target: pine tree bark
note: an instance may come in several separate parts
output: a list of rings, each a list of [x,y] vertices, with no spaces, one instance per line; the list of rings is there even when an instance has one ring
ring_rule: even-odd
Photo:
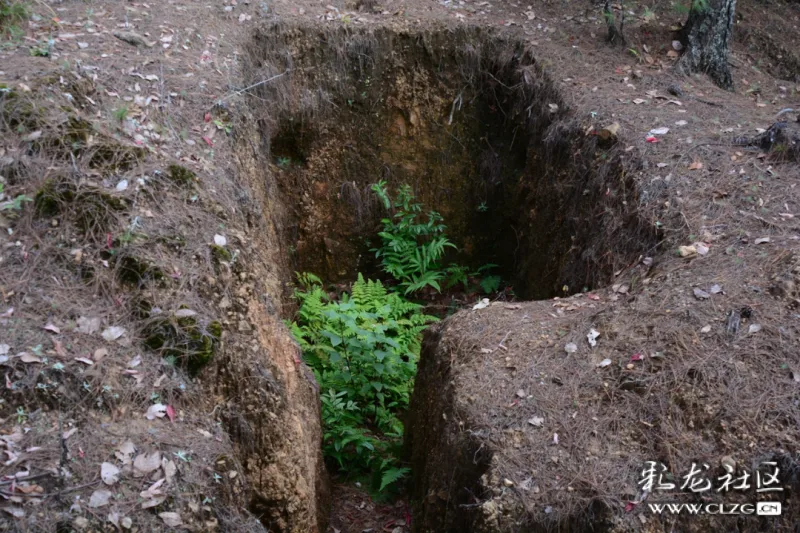
[[[611,5],[611,0],[605,0],[603,14],[606,21],[608,31],[607,36],[607,41],[612,44],[625,44],[626,41],[623,33],[624,19],[624,8],[621,12],[622,21],[619,30],[617,28],[614,14]]]
[[[717,85],[728,90],[734,89],[728,58],[733,30],[736,0],[693,0],[688,19],[681,33],[681,40],[686,50],[678,62],[677,68],[686,74],[700,72],[708,74]]]

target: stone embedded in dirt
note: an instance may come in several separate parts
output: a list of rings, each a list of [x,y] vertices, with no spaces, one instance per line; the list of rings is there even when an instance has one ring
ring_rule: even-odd
[[[696,298],[700,300],[708,299],[711,295],[707,292],[699,288],[695,287],[694,289],[693,287],[693,293]]]
[[[569,343],[565,345],[564,350],[569,354],[577,352],[578,348],[576,344],[574,343]]]
[[[697,255],[697,249],[692,245],[690,246],[679,246],[678,250],[681,257],[687,258],[692,256]]]
[[[130,31],[116,31],[112,32],[113,36],[122,41],[134,46],[144,46],[149,48],[154,47],[156,43],[149,41],[142,36],[137,33]]]

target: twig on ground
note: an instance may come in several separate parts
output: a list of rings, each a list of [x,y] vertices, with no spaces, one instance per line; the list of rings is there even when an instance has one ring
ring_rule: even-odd
[[[504,343],[508,337],[510,335],[511,331],[508,331],[498,345],[498,347],[506,351],[509,349],[504,345]]]
[[[223,102],[231,98],[242,94],[252,89],[264,84],[268,83],[285,75],[292,70],[287,70],[282,73],[256,83],[228,95],[222,98],[217,101],[218,104]]]

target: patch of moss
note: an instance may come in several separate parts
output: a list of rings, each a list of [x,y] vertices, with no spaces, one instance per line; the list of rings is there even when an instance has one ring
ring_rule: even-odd
[[[63,204],[73,202],[75,195],[74,188],[60,180],[54,179],[48,179],[34,197],[34,207],[37,215],[41,217],[51,217],[55,216],[61,212]]]
[[[17,92],[4,86],[0,87],[0,120],[12,130],[22,133],[37,130],[41,123],[41,114],[35,107],[31,99],[20,96]]]
[[[138,287],[147,281],[153,280],[158,281],[164,279],[164,274],[161,269],[143,260],[130,256],[119,257],[117,263],[118,267],[117,272],[117,278],[123,283]]]
[[[214,244],[210,245],[212,258],[217,262],[232,262],[233,256],[230,251],[225,248],[225,247]]]
[[[154,318],[145,331],[145,345],[165,358],[174,358],[178,363],[186,368],[190,375],[195,376],[210,362],[218,346],[222,333],[222,324],[216,320],[205,323],[197,318],[196,314],[186,309],[182,309],[171,316]]]
[[[182,166],[175,164],[173,164],[168,167],[168,175],[171,180],[178,185],[183,186],[188,186],[194,183],[196,179],[196,174],[192,171]]]
[[[34,207],[38,217],[52,217],[62,214],[68,214],[75,226],[87,233],[107,232],[116,214],[127,209],[127,203],[122,197],[116,196],[95,188],[79,188],[68,177],[48,179],[34,196]]]
[[[128,170],[134,166],[145,157],[146,152],[144,148],[119,144],[112,142],[100,142],[92,145],[86,148],[85,152],[89,154],[88,161],[88,165],[93,168],[98,168],[105,169],[116,172]]]

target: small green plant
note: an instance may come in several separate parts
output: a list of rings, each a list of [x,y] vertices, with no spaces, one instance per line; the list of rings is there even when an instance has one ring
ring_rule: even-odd
[[[299,284],[304,288],[294,291],[300,305],[295,320],[289,325],[302,350],[304,359],[313,371],[320,386],[324,430],[323,451],[343,472],[351,474],[372,473],[374,490],[383,491],[408,473],[396,457],[404,430],[398,415],[408,407],[421,345],[421,332],[437,318],[422,314],[422,307],[385,288],[379,281],[365,281],[360,273],[349,294],[344,293],[339,300],[331,299],[313,274],[298,274]]]
[[[221,130],[226,132],[225,133],[229,135],[232,131],[232,126],[230,123],[223,121],[219,119],[215,119],[213,122],[217,128],[217,129]]]
[[[0,201],[0,212],[9,210],[18,212],[22,210],[24,202],[30,202],[34,200],[26,195],[19,195],[14,198],[4,201]],[[4,191],[4,185],[0,182],[0,199],[4,199],[3,189]]]
[[[127,118],[129,110],[128,106],[124,105],[113,111],[113,116],[115,120],[119,122],[123,122]]]
[[[279,168],[284,169],[288,169],[291,165],[291,159],[287,157],[279,157],[277,160],[277,164]]]
[[[51,38],[50,40],[43,42],[39,43],[35,46],[30,49],[30,55],[36,57],[50,57],[52,49],[55,43]]]
[[[483,213],[483,212],[487,212],[489,208],[486,203],[487,202],[483,202],[477,207],[477,211]]]
[[[497,291],[501,285],[502,279],[499,275],[487,274],[487,272],[497,267],[497,264],[487,264],[482,266],[473,272],[469,272],[468,268],[457,264],[453,264],[446,269],[447,275],[447,281],[446,288],[451,288],[459,284],[463,285],[465,291],[469,291],[475,283],[486,294],[490,294]]]
[[[386,209],[392,212],[391,218],[382,219],[383,228],[379,235],[381,239],[381,246],[372,250],[381,261],[383,270],[399,282],[399,287],[407,295],[429,286],[440,292],[441,288],[440,282],[445,278],[446,274],[440,263],[447,249],[457,247],[446,237],[446,227],[440,214],[435,211],[427,211],[427,220],[423,219],[423,206],[416,201],[410,186],[404,185],[399,188],[394,199],[390,197],[385,181],[381,181],[371,187]]]

